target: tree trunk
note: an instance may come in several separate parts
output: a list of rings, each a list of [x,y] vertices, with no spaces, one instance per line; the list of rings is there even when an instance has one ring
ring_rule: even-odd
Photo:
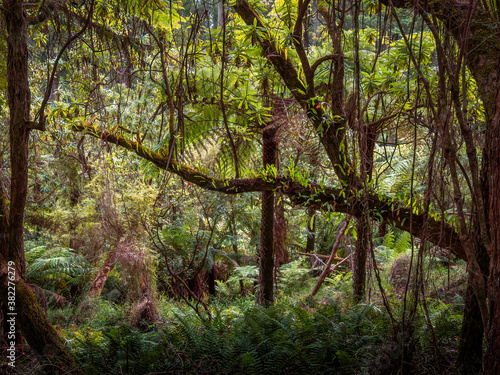
[[[216,292],[216,272],[215,263],[208,272],[207,274],[208,294],[211,296],[215,296]]]
[[[131,323],[136,327],[144,331],[148,331],[150,329],[151,325],[158,322],[159,312],[155,302],[154,294],[151,289],[151,285],[147,271],[140,272],[139,276],[141,280],[141,289],[140,302],[135,305],[131,313]],[[199,279],[199,274],[197,276]]]
[[[490,304],[490,321],[487,333],[487,349],[484,361],[484,374],[500,374],[500,329],[499,325],[500,321],[500,303],[498,302],[500,298],[500,287],[499,283],[500,277],[500,258],[497,253],[494,258],[490,273],[490,279],[488,284],[489,288]]]
[[[275,213],[274,217],[273,230],[275,254],[275,264],[277,269],[279,269],[280,265],[290,263],[290,258],[286,246],[287,222],[286,222],[284,205],[283,196],[279,191],[275,196]]]
[[[487,250],[489,273],[482,270],[483,276],[487,276],[488,280],[486,284],[488,305],[487,327],[485,329],[487,348],[483,361],[483,374],[500,374],[500,254],[500,89],[500,75],[498,69],[498,63],[500,55],[500,40],[496,38],[490,38],[480,30],[473,30],[471,39],[475,38],[474,42],[479,43],[478,39],[483,38],[486,45],[479,51],[475,50],[467,55],[469,67],[478,83],[478,89],[484,105],[486,121],[485,146],[483,150],[483,157],[481,169],[481,192],[484,202],[486,223],[482,223],[480,219],[476,219],[475,225],[482,230],[481,240],[487,237],[491,244],[483,243]],[[478,262],[481,266],[481,254],[478,254]],[[481,225],[486,226],[485,230]]]
[[[484,328],[479,305],[472,286],[472,282],[469,276],[469,282],[466,293],[464,313],[460,341],[460,347],[457,362],[460,368],[462,374],[470,375],[479,373],[481,369],[483,353],[483,348]],[[478,263],[485,278],[488,274],[489,260],[487,252],[482,243],[478,231],[476,231],[475,242]]]
[[[484,367],[483,369],[485,374],[500,374],[500,89],[500,77],[496,82],[497,93],[495,111],[492,120],[488,125],[486,136],[486,147],[484,152],[486,160],[488,181],[488,207],[491,242],[489,271],[487,287],[487,292],[489,303],[489,325],[486,329],[487,349],[484,361]]]
[[[258,299],[257,303],[260,305],[267,306],[271,305],[274,301],[273,283],[274,279],[274,251],[273,228],[274,206],[274,193],[267,191],[262,193],[261,233],[259,255],[259,283],[260,289],[258,295]]]
[[[17,315],[8,315],[7,318],[14,321],[16,326],[19,326],[30,347],[42,363],[47,363],[41,367],[48,373],[55,374],[59,373],[64,374],[83,374],[79,367],[51,324],[37,300],[34,294],[28,287],[19,273],[16,272],[15,281],[13,282],[8,272],[8,262],[3,258],[0,262],[0,278],[2,285],[8,285],[8,281],[15,284],[15,300],[14,311]],[[5,304],[8,300],[8,288],[1,288],[1,297]],[[17,336],[15,340],[20,340]]]
[[[314,253],[315,247],[315,240],[316,220],[315,209],[310,207],[307,211],[308,218],[307,231],[307,237],[306,248],[305,252],[308,253]]]
[[[24,277],[26,270],[26,262],[24,252],[24,245],[23,220],[26,202],[28,179],[28,145],[30,129],[27,125],[30,113],[30,93],[28,81],[28,52],[27,45],[28,29],[23,7],[23,1],[17,0],[4,1],[5,12],[4,12],[8,35],[7,42],[8,46],[7,67],[8,93],[8,101],[10,113],[10,130],[9,134],[11,165],[11,187],[8,234],[9,242],[9,259],[14,260],[20,272],[20,276]]]
[[[158,323],[159,312],[155,303],[154,299],[149,291],[145,291],[139,303],[135,305],[131,313],[132,320],[131,321],[132,325],[143,331],[149,331],[154,323]]]
[[[104,262],[97,275],[91,285],[88,293],[88,297],[95,298],[99,297],[110,273],[113,269],[115,265],[118,258],[118,245],[117,248],[109,253]]]
[[[496,8],[486,9],[485,4],[494,4],[490,2],[471,2],[463,3],[450,0],[438,1],[419,2],[420,13],[425,17],[429,12],[439,18],[460,46],[460,53],[466,60],[467,65],[477,84],[477,91],[484,106],[486,131],[484,135],[485,141],[482,157],[481,176],[485,177],[486,184],[480,187],[482,194],[475,194],[478,218],[474,218],[474,228],[479,227],[481,239],[489,257],[489,272],[485,298],[483,289],[477,285],[473,288],[480,307],[488,304],[487,308],[482,308],[482,318],[486,334],[487,350],[483,360],[483,374],[500,374],[500,224],[500,73],[498,66],[500,55],[500,39],[496,34],[492,36],[491,29],[498,24],[498,13]],[[411,5],[409,0],[389,1],[379,0],[382,4],[400,7]],[[465,122],[460,125],[465,141],[470,135],[471,129]],[[478,189],[477,173],[472,175],[474,190]],[[475,151],[474,145],[469,141],[467,153]],[[474,158],[469,158],[469,167],[473,167]],[[456,201],[460,203],[463,197],[458,196]],[[453,80],[457,77],[449,77]]]
[[[369,236],[369,224],[368,215],[363,213],[361,217],[357,218],[356,224],[357,238],[355,251],[353,255],[352,267],[353,269],[353,292],[355,301],[360,303],[363,299],[365,294],[366,274],[366,263],[368,251],[370,245]]]
[[[274,301],[274,293],[273,289],[274,277],[274,242],[273,235],[274,213],[274,191],[262,191],[261,226],[261,231],[259,255],[259,283],[260,289],[257,298],[257,304],[264,306],[270,306]],[[277,153],[277,143],[275,136],[277,128],[269,125],[263,132],[263,167],[275,165]]]
[[[28,24],[21,0],[6,0],[3,4],[5,23],[8,35],[7,40],[8,49],[7,60],[8,103],[10,116],[9,129],[11,180],[10,206],[7,211],[7,193],[1,189],[0,194],[1,207],[0,232],[0,281],[3,287],[0,293],[3,302],[14,315],[9,316],[15,323],[15,327],[21,331],[31,348],[41,360],[49,363],[43,369],[51,373],[83,374],[41,308],[37,300],[24,281],[26,270],[26,262],[24,252],[24,215],[28,185],[28,146],[30,127],[34,125],[30,121],[30,92],[28,78],[28,50],[27,46]],[[15,284],[14,302],[8,291]],[[15,268],[15,277],[11,269]],[[21,339],[17,334],[16,339]]]
[[[459,354],[457,361],[460,368],[461,374],[468,375],[477,374],[480,372],[482,359],[483,337],[484,329],[478,303],[471,285],[470,280],[466,293],[464,314],[461,333]]]

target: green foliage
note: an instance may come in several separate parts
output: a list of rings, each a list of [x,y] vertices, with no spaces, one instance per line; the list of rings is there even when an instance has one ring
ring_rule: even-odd
[[[406,252],[411,248],[411,236],[408,232],[404,231],[396,230],[392,230],[385,234],[382,240],[382,244],[376,247],[375,249],[377,261],[381,264],[387,264],[391,262]]]
[[[394,231],[389,231],[383,238],[383,243],[382,245],[387,248],[392,248],[394,247],[395,237]]]
[[[251,307],[243,311],[216,310],[211,320],[202,321],[196,316],[180,312],[173,323],[166,325],[162,333],[140,333],[124,325],[105,329],[101,334],[91,331],[79,330],[71,344],[73,352],[84,367],[87,374],[96,374],[104,369],[110,374],[141,374],[150,371],[170,371],[179,373],[256,374],[289,374],[362,373],[367,372],[376,359],[376,347],[384,341],[386,319],[370,306],[354,308],[347,312],[341,310],[340,306],[332,301],[326,301],[316,309],[305,305],[296,306],[278,304],[269,308]]]
[[[307,281],[311,279],[309,272],[308,259],[303,258],[298,260],[285,264],[280,267],[280,275],[279,279],[280,287],[284,295],[291,295],[294,291],[298,290],[305,285],[307,285]]]
[[[140,332],[125,324],[121,324],[120,326],[107,328],[101,333],[93,333],[90,331],[82,333],[76,332],[72,349],[86,375],[98,375],[103,373],[110,374],[136,374],[138,375],[153,372],[158,365],[163,353],[162,347],[156,338],[157,334],[153,333],[149,334]]]
[[[51,249],[46,246],[39,246],[26,251],[27,271],[26,278],[29,282],[50,290],[56,293],[69,297],[71,287],[79,285],[88,279],[89,266],[83,257],[75,254],[73,249],[56,247]]]
[[[105,329],[113,326],[117,326],[125,321],[129,318],[128,313],[130,306],[127,304],[118,305],[106,300],[92,298],[92,299],[86,298],[79,307],[78,316],[83,320],[89,322],[89,326],[96,329]]]
[[[281,190],[297,199],[294,188],[318,186],[318,194],[341,184],[331,167],[338,162],[324,151],[335,154],[338,140],[340,154],[350,157],[355,176],[365,154],[356,123],[345,124],[348,111],[345,93],[360,93],[359,111],[363,125],[377,124],[369,132],[375,144],[372,192],[400,200],[417,214],[426,188],[433,112],[428,104],[437,96],[435,42],[422,22],[412,25],[413,14],[400,14],[404,35],[413,41],[411,46],[394,33],[388,12],[383,22],[380,1],[362,0],[362,28],[355,34],[352,12],[344,13],[327,2],[311,2],[302,23],[304,40],[294,40],[299,7],[298,0],[250,1],[264,26],[248,25],[229,8],[236,2],[149,1],[97,1],[89,29],[63,54],[47,109],[47,132],[34,132],[30,152],[30,203],[26,212],[28,281],[58,295],[70,296],[72,287],[88,285],[89,268],[85,258],[96,264],[121,242],[120,261],[107,280],[102,299],[81,301],[72,309],[51,311],[51,319],[64,325],[73,320],[82,325],[61,331],[87,373],[140,374],[151,372],[276,374],[281,373],[370,373],[375,367],[379,345],[390,346],[387,315],[382,312],[379,292],[371,288],[373,305],[350,306],[351,273],[337,272],[329,276],[315,301],[302,301],[314,282],[304,259],[283,265],[277,274],[278,302],[268,310],[253,306],[259,269],[254,264],[259,242],[261,201],[257,192],[227,199],[167,175],[156,165],[134,154],[144,148],[194,167],[193,171],[220,178],[247,177],[273,181],[285,176],[293,182]],[[224,301],[200,295],[213,317],[204,321],[180,302],[159,301],[164,326],[156,333],[140,333],[127,325],[130,299],[139,299],[148,280],[158,280],[161,292],[182,295],[167,267],[188,284],[195,284],[194,277],[218,269],[217,293]],[[86,9],[80,2],[69,2],[68,10],[41,24],[30,26],[30,88],[35,109],[44,96],[47,75],[67,34],[72,36]],[[411,234],[394,229],[378,242],[375,252],[389,300],[398,308],[402,297],[390,272],[395,271],[398,283],[407,284]],[[460,290],[455,301],[428,300],[430,319],[440,345],[456,350],[460,316]],[[462,76],[464,112],[479,145],[486,117],[469,71]],[[433,186],[431,217],[438,220],[437,206],[447,223],[456,223],[456,208],[451,199],[449,177],[438,150],[435,169],[442,173],[442,186]],[[286,205],[286,248],[294,260],[294,251],[303,250],[306,235],[315,220],[296,209]],[[329,203],[316,213],[316,247],[320,253],[328,253],[336,237],[334,222],[346,219]],[[295,66],[301,94],[312,83],[316,97],[298,105],[272,63],[279,55]],[[278,123],[279,163],[262,168],[261,128]],[[426,285],[434,291],[445,276],[461,277],[464,269],[444,269],[436,259],[424,262]],[[340,52],[317,5],[336,11],[334,23],[345,30],[335,30],[342,45]],[[9,182],[3,171],[9,169],[8,152],[3,152],[8,137],[5,125],[0,131],[0,182]],[[417,329],[421,357],[429,351],[431,339],[418,312]],[[347,128],[343,139],[317,138],[329,127],[341,124]],[[105,134],[127,138],[134,150],[114,149]],[[98,138],[73,134],[74,125],[105,129],[108,133],[94,133]],[[299,44],[303,46],[310,65],[322,61],[306,80]],[[324,122],[314,130],[307,116],[322,109]],[[469,163],[464,145],[456,150],[457,161],[466,169]],[[215,6],[221,4],[227,17],[224,26],[216,24]],[[0,94],[0,121],[7,125],[6,96]],[[454,112],[449,119],[450,134],[459,134]],[[277,57],[257,43],[263,38],[276,49]],[[355,87],[355,60],[360,62],[360,87]],[[5,62],[0,63],[0,88],[5,88]],[[467,214],[473,211],[471,196],[463,195]],[[359,56],[355,56],[354,37],[359,36]],[[5,38],[0,38],[0,52],[6,52]],[[44,232],[51,240],[32,240]],[[495,15],[497,3],[486,0]],[[420,62],[418,68],[411,63],[410,55]],[[154,295],[156,284],[152,281],[148,285]],[[461,174],[459,184],[468,185]],[[348,188],[339,195],[347,199]]]
[[[247,291],[252,289],[256,283],[259,273],[258,266],[242,266],[236,268],[226,282],[217,281],[217,289],[222,297],[234,297],[240,294],[245,294]]]
[[[394,250],[396,254],[400,254],[404,252],[410,248],[411,247],[411,243],[412,237],[408,232],[404,231],[400,231],[400,234],[394,243]]]
[[[442,301],[428,298],[427,304],[429,311],[429,316],[431,323],[434,328],[434,332],[438,341],[438,344],[445,347],[449,350],[453,348],[458,348],[458,342],[457,338],[460,337],[464,303],[460,296],[457,295],[454,301],[448,304]],[[422,342],[427,343],[431,342],[431,339],[429,330],[422,327]]]

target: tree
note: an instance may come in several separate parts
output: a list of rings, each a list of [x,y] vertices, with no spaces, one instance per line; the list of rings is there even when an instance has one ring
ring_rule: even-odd
[[[359,28],[361,2],[319,2],[317,10],[328,34],[324,46],[311,46],[306,19],[311,7],[310,0],[284,1],[275,9],[243,0],[230,3],[235,14],[228,11],[229,22],[214,31],[209,17],[194,16],[184,31],[159,9],[145,15],[134,14],[134,20],[143,27],[143,37],[152,41],[158,54],[148,62],[151,71],[137,69],[145,76],[149,73],[157,88],[157,108],[147,120],[159,126],[144,127],[140,117],[130,130],[123,126],[121,113],[99,117],[70,114],[80,119],[71,122],[72,129],[117,145],[207,191],[234,194],[258,191],[263,193],[261,266],[264,304],[272,302],[272,212],[274,191],[279,188],[293,203],[314,210],[333,210],[350,214],[357,218],[358,241],[355,259],[355,293],[358,300],[363,298],[366,259],[371,248],[371,220],[389,222],[423,240],[419,252],[425,251],[425,241],[450,249],[469,264],[471,287],[475,297],[470,299],[464,325],[463,355],[481,339],[470,336],[470,322],[481,315],[481,325],[486,329],[488,347],[484,362],[485,373],[499,373],[500,344],[496,322],[500,321],[500,308],[493,303],[500,295],[500,287],[494,283],[500,276],[500,244],[495,240],[500,229],[498,209],[500,116],[497,108],[500,104],[498,65],[500,42],[491,32],[498,22],[495,2],[421,1],[412,6],[428,28],[419,34],[412,33],[417,21],[403,26],[394,7],[410,7],[411,1],[381,1],[399,25],[402,37],[399,41],[388,41],[386,30],[378,35],[376,47],[369,47],[370,31]],[[287,173],[280,175],[268,166],[274,164],[272,156],[265,157],[258,173],[244,175],[242,162],[249,139],[255,135],[269,117],[269,108],[261,104],[260,89],[246,81],[257,80],[257,74],[252,74],[252,65],[266,71],[259,79],[260,86],[274,89],[273,94],[287,100],[309,121],[329,161],[329,172],[323,182],[313,181],[290,165]],[[383,195],[376,181],[384,174],[376,169],[375,149],[380,137],[394,136],[388,126],[401,121],[409,125],[405,130],[412,138],[413,158],[415,162],[420,132],[428,132],[431,143],[422,174],[421,194],[416,194],[414,162],[411,170],[411,185],[407,194]],[[467,84],[464,60],[475,81],[484,107],[486,132],[481,167],[477,150],[483,136],[473,125],[475,119],[468,115],[467,95],[475,88],[474,83]],[[204,137],[221,143],[215,162],[205,169],[196,170],[186,164],[195,164],[186,151]],[[446,162],[455,202],[441,202],[432,195],[437,184],[434,173],[439,156]],[[98,104],[104,94],[97,88],[94,106],[84,106],[90,112],[105,113]],[[429,55],[436,49],[435,62],[426,59],[427,35],[435,37]],[[98,22],[92,22],[91,28],[116,36]],[[444,215],[447,209],[453,210],[456,221],[447,222]],[[210,25],[206,35],[199,35],[205,20]],[[386,63],[391,49],[402,53]],[[413,291],[415,302],[424,291],[415,287]],[[71,117],[52,111],[53,119]],[[265,133],[263,150],[273,137]],[[98,67],[91,72],[97,77],[105,69]],[[136,88],[133,78],[125,84],[129,89]],[[457,157],[465,151],[467,165]],[[136,66],[146,65],[146,58],[135,62]],[[11,188],[21,192],[24,183]],[[169,17],[180,17],[174,8]],[[225,8],[218,8],[224,20]],[[5,220],[0,228],[11,226]],[[27,85],[22,93],[30,95]],[[164,129],[164,111],[168,116]],[[13,170],[17,162],[12,154]],[[17,246],[17,258],[23,253]],[[163,121],[155,122],[160,113]]]
[[[101,128],[95,124],[77,123],[72,128],[77,131],[82,131],[130,150],[161,168],[166,169],[199,186],[209,190],[233,194],[249,191],[267,191],[283,185],[284,191],[296,203],[324,209],[326,204],[335,204],[336,210],[352,213],[361,218],[360,233],[364,233],[363,228],[368,228],[366,210],[378,209],[385,212],[383,216],[395,222],[396,226],[420,236],[426,234],[428,228],[420,226],[427,220],[431,233],[428,238],[438,244],[451,240],[453,249],[459,256],[464,257],[464,252],[452,227],[435,218],[429,219],[426,215],[416,214],[415,210],[396,203],[391,199],[366,191],[361,203],[356,190],[363,188],[373,168],[373,147],[382,125],[401,114],[404,110],[379,117],[373,115],[371,121],[360,121],[372,99],[381,93],[372,93],[361,110],[356,94],[345,98],[344,91],[344,56],[342,44],[342,24],[336,24],[336,8],[324,5],[318,9],[326,23],[330,41],[336,53],[319,57],[312,65],[308,60],[302,41],[302,20],[310,2],[300,3],[295,13],[287,13],[289,25],[280,24],[274,29],[264,22],[262,16],[245,1],[237,1],[233,7],[246,25],[247,40],[242,47],[250,48],[248,35],[259,44],[263,55],[258,61],[269,61],[277,74],[310,121],[326,151],[339,183],[345,188],[334,191],[311,184],[300,184],[292,178],[276,178],[264,172],[264,179],[217,179],[196,171],[180,163],[175,159],[179,156],[173,140],[179,130],[185,129],[184,120],[179,121],[178,131],[174,127],[174,116],[181,113],[173,99],[169,73],[163,59],[161,63],[169,110],[169,146],[155,151],[140,142],[132,140],[116,127],[111,131]],[[358,175],[356,163],[351,161],[348,132],[348,127],[360,134],[360,143],[364,145],[362,150],[364,171]],[[364,292],[364,273],[367,245],[366,236],[360,236],[359,271],[355,273],[357,280],[357,292],[361,298]],[[229,148],[236,171],[240,160],[227,121],[228,113],[224,114],[226,105],[221,94],[219,105],[225,132],[230,144]],[[330,75],[324,100],[320,99],[321,86],[315,83],[315,72],[326,62],[331,62]],[[289,40],[297,53],[289,55],[282,41],[288,32],[295,36]],[[225,49],[223,41],[220,60],[222,67],[218,77],[224,82],[224,66],[227,66]],[[241,61],[242,56],[249,57],[240,53],[242,46],[234,49],[235,61]],[[238,109],[244,104],[247,109],[251,100],[239,102]],[[178,87],[182,84],[182,77],[177,77]],[[343,21],[346,12],[338,12]],[[387,202],[391,202],[391,210],[386,210]],[[287,4],[280,11],[287,12]],[[235,38],[232,43],[242,43]],[[189,105],[195,105],[197,101],[192,101]],[[446,235],[442,236],[442,227]],[[215,103],[213,97],[210,104]]]
[[[500,288],[498,282],[500,274],[500,243],[498,234],[500,230],[499,198],[500,166],[499,140],[500,132],[500,89],[498,63],[500,55],[500,40],[497,35],[493,36],[487,31],[498,23],[498,4],[492,1],[459,3],[454,1],[423,1],[413,5],[415,11],[421,15],[433,33],[438,49],[440,93],[437,105],[437,125],[441,134],[443,151],[452,176],[454,197],[458,213],[460,238],[466,253],[469,266],[471,284],[486,333],[487,348],[483,363],[483,372],[487,374],[500,373],[500,338],[499,334],[500,308],[496,302],[500,295]],[[482,163],[480,167],[471,123],[467,117],[466,94],[459,86],[459,79],[461,70],[465,75],[465,63],[476,81],[478,93],[484,107],[485,144],[482,148]],[[469,168],[470,189],[474,202],[474,214],[471,219],[473,225],[468,227],[463,203],[464,195],[458,181],[456,150],[456,142],[451,135],[446,116],[446,108],[455,108],[460,134],[466,145]],[[455,40],[455,46],[446,45],[438,29],[443,27]],[[413,3],[409,1],[396,1],[391,4],[399,7],[409,7]],[[451,91],[450,99],[443,94],[447,89]],[[386,5],[391,5],[390,1],[380,1]],[[436,18],[432,20],[428,18],[428,13]],[[459,101],[461,94],[464,98],[463,102]],[[464,328],[469,325],[464,321]]]
[[[424,236],[427,240],[443,246],[448,240],[455,253],[469,262],[472,284],[484,324],[488,322],[488,348],[485,360],[485,372],[498,373],[498,336],[494,322],[499,320],[499,310],[493,302],[500,292],[494,283],[498,276],[499,269],[497,244],[489,238],[496,238],[497,209],[498,163],[497,141],[500,115],[496,112],[498,75],[497,69],[499,41],[486,32],[497,22],[493,2],[456,3],[452,1],[418,3],[415,7],[433,32],[438,52],[440,93],[451,92],[451,98],[441,95],[434,104],[429,103],[429,108],[443,146],[443,151],[451,173],[459,222],[459,237],[451,227],[429,215],[428,209],[417,214],[392,200],[368,193],[360,200],[355,191],[364,186],[363,171],[359,176],[350,157],[344,150],[349,150],[346,132],[348,125],[361,135],[359,144],[366,161],[365,174],[371,170],[373,148],[372,144],[376,139],[376,126],[393,118],[393,113],[364,124],[354,122],[356,106],[349,106],[349,99],[344,97],[344,57],[341,45],[342,23],[336,23],[337,12],[334,4],[326,3],[319,7],[334,47],[334,54],[324,56],[310,64],[302,42],[302,19],[309,5],[308,1],[299,2],[292,24],[288,29],[296,55],[292,59],[276,34],[276,29],[268,27],[256,9],[245,0],[237,0],[232,7],[253,32],[253,36],[259,43],[263,53],[299,105],[303,108],[323,145],[338,179],[347,188],[334,191],[313,186],[301,186],[286,178],[219,181],[176,163],[168,162],[162,155],[155,154],[118,134],[114,134],[102,129],[91,129],[80,126],[74,128],[116,143],[206,189],[230,193],[271,189],[281,185],[294,202],[320,208],[327,202],[335,203],[335,210],[349,212],[361,217],[366,210],[377,211],[385,219],[417,236]],[[464,57],[476,82],[486,113],[486,143],[483,153],[483,163],[480,172],[472,130],[460,113],[464,111],[459,100],[458,74]],[[467,228],[463,204],[463,197],[456,168],[454,143],[446,127],[446,109],[449,104],[457,107],[457,119],[461,135],[466,143],[470,171],[471,191],[475,205],[476,237]],[[333,78],[329,82],[329,110],[327,114],[317,95],[314,74],[319,65],[331,61]],[[436,24],[426,18],[426,12],[431,12],[457,41],[459,62],[452,65],[441,50],[445,41],[436,30]],[[488,289],[478,263],[483,247],[490,257]],[[432,102],[433,92],[425,76],[422,80],[428,100]],[[411,62],[418,71],[420,64],[415,52],[410,52]],[[393,6],[410,6],[410,1],[397,1]],[[383,207],[388,200],[397,205],[386,211]],[[451,79],[448,87],[443,79],[446,75]],[[447,241],[438,239],[442,233],[446,233]],[[474,245],[477,236],[482,246]],[[348,199],[342,199],[342,194],[348,194]],[[449,65],[458,67],[454,72]],[[406,50],[414,51],[409,44]],[[450,53],[454,48],[447,47]],[[381,1],[387,5],[391,2]],[[366,134],[359,128],[367,130]]]
[[[273,191],[263,191],[262,196],[261,235],[259,251],[259,281],[260,289],[258,299],[259,305],[268,306],[274,302],[273,283],[274,285],[274,233],[274,219],[275,195]],[[263,168],[276,168],[277,150],[277,146],[276,133],[278,129],[275,123],[270,125],[263,130]]]
[[[27,44],[29,20],[25,12],[23,1],[17,0],[11,0],[3,2],[3,13],[7,31],[7,76],[9,115],[10,167],[11,172],[10,187],[10,194],[2,187],[0,194],[1,203],[0,224],[0,242],[2,291],[1,295],[5,313],[8,309],[17,313],[15,317],[17,327],[27,340],[31,348],[44,359],[51,358],[56,361],[49,364],[48,368],[55,372],[61,370],[65,372],[81,373],[73,358],[43,312],[34,294],[25,283],[26,263],[24,252],[24,214],[26,202],[28,175],[28,145],[30,132],[35,129],[44,130],[43,119],[37,123],[30,120],[31,95],[28,79],[28,49]],[[8,286],[15,285],[15,304],[9,304]],[[10,271],[15,268],[14,277]],[[16,340],[21,340],[21,336],[17,335]]]

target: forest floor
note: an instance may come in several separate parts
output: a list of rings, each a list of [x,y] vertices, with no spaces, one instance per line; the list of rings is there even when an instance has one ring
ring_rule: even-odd
[[[451,374],[458,373],[455,362],[458,351],[466,284],[466,269],[461,262],[451,263],[439,258],[431,258],[424,264],[426,285],[425,310],[421,301],[415,306],[414,281],[407,278],[410,256],[408,252],[386,259],[380,259],[379,275],[386,300],[385,304],[374,272],[368,276],[368,296],[363,303],[355,304],[351,296],[352,280],[348,268],[340,269],[328,277],[320,292],[313,298],[307,296],[316,280],[303,260],[283,265],[277,281],[277,299],[273,306],[266,308],[255,306],[255,266],[240,267],[225,281],[218,281],[216,297],[205,296],[199,301],[179,301],[158,294],[155,299],[157,311],[156,322],[148,323],[133,316],[138,307],[123,297],[111,278],[101,297],[59,307],[51,303],[46,306],[50,320],[64,339],[86,374],[387,374]],[[4,374],[43,374],[43,368],[26,346],[18,349],[18,366],[14,371],[2,363]]]

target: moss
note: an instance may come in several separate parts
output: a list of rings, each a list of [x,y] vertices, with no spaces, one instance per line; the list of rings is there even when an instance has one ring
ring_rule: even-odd
[[[19,308],[17,317],[20,329],[28,342],[31,348],[40,361],[46,363],[44,369],[52,373],[62,373],[83,374],[82,372],[62,340],[52,326],[41,307],[32,291],[28,288],[27,284],[22,280],[18,280],[16,284],[16,304]]]

